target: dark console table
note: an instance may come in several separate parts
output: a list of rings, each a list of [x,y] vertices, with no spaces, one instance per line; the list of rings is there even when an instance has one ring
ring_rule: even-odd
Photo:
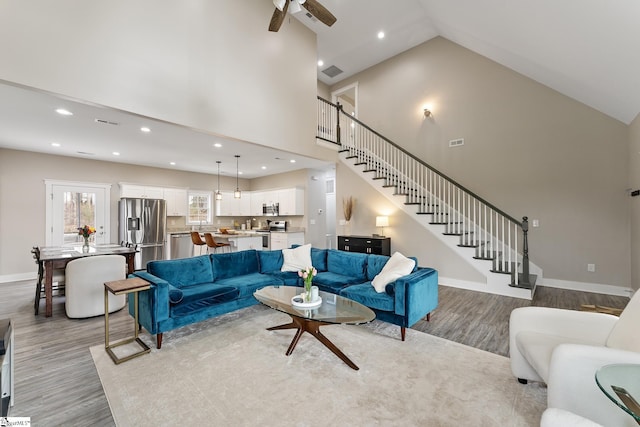
[[[390,237],[372,236],[354,236],[350,235],[348,236],[338,236],[338,249],[344,251],[384,255],[390,256]]]

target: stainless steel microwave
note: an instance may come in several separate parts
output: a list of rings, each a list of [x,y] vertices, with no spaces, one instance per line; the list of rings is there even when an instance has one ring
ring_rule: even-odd
[[[263,204],[263,215],[266,216],[278,216],[279,214],[279,203],[274,203],[272,204]]]

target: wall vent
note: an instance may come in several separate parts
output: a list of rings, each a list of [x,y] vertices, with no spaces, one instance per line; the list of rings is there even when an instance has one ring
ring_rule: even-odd
[[[103,119],[96,118],[94,121],[97,123],[112,125],[117,126],[119,125],[119,123],[110,121]]]
[[[450,140],[449,143],[449,147],[455,147],[464,145],[464,138],[460,138],[458,139]]]
[[[331,66],[321,71],[324,73],[324,74],[332,78],[343,72],[344,71],[340,69],[334,65]]]

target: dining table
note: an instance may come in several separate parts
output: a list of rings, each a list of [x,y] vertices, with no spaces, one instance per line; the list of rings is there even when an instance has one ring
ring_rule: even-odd
[[[139,251],[134,247],[123,246],[115,244],[97,244],[87,247],[82,245],[46,247],[40,247],[40,261],[43,265],[45,274],[44,277],[45,299],[46,303],[45,308],[45,317],[51,317],[53,312],[52,284],[53,280],[53,270],[65,268],[68,263],[73,260],[85,257],[101,255],[111,255],[115,254],[124,256],[126,259],[128,274],[134,273],[134,260],[135,254]]]

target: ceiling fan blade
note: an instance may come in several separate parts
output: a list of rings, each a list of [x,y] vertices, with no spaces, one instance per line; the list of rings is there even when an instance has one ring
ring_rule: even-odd
[[[323,23],[328,26],[332,26],[336,21],[336,17],[323,6],[315,0],[307,0],[301,5],[305,8],[314,16]]]
[[[276,32],[279,30],[286,16],[288,7],[288,0],[284,5],[282,12],[276,7],[272,16],[269,26],[269,31]]]

